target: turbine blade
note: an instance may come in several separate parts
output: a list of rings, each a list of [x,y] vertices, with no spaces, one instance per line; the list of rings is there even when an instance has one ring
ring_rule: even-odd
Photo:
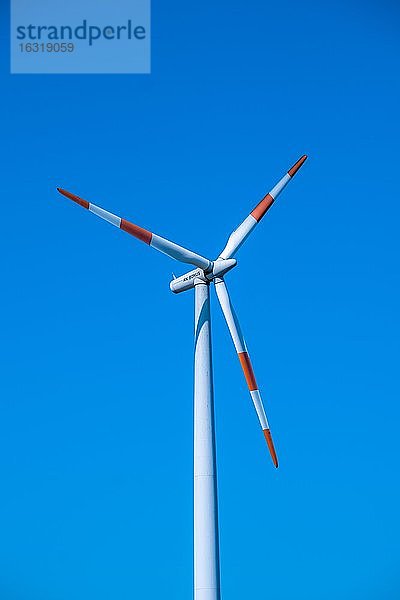
[[[220,304],[232,338],[251,396],[273,462],[276,468],[278,467],[278,461],[267,418],[250,359],[244,338],[236,315],[231,302],[224,280],[221,278],[214,279],[217,296]]]
[[[211,266],[211,261],[179,245],[138,226],[95,205],[61,188],[57,188],[58,192],[103,219],[140,240],[159,251],[177,260],[185,263],[192,264],[204,270],[208,270]]]
[[[244,221],[232,232],[225,247],[221,253],[219,258],[225,259],[232,258],[239,248],[244,242],[249,235],[271,206],[277,197],[303,164],[308,157],[304,154],[288,171],[285,175],[272,189],[257,205]]]

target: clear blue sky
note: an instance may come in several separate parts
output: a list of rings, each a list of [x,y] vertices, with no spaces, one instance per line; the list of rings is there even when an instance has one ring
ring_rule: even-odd
[[[302,153],[311,157],[238,255],[239,267],[228,276],[231,293],[243,327],[266,404],[281,464],[277,471],[272,467],[228,332],[213,297],[213,321],[223,598],[229,600],[249,598],[283,600],[394,600],[400,597],[399,369],[399,184],[399,10],[395,2],[227,1],[192,3],[177,0],[153,4],[152,74],[148,76],[9,76],[8,15],[2,8],[1,94],[2,308],[0,454],[0,597],[5,600],[186,599],[192,595],[192,403],[193,295],[173,296],[169,290],[170,271],[183,272],[177,264],[56,195],[58,184],[118,214],[207,255],[216,256],[228,234]]]

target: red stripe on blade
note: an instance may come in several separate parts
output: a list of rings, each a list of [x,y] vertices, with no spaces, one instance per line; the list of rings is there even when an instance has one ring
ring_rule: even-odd
[[[269,194],[267,194],[252,211],[251,214],[257,221],[260,221],[261,219],[273,203],[274,202],[274,198]]]
[[[272,438],[271,433],[269,429],[268,429],[263,430],[263,431],[271,456],[272,459],[276,468],[278,468],[278,461],[277,457]]]
[[[291,168],[288,172],[288,173],[292,178],[295,174],[300,168],[303,165],[307,158],[307,155],[303,155]]]
[[[237,353],[244,373],[249,390],[253,391],[258,389],[256,381],[251,362],[249,356],[247,352]]]
[[[61,188],[57,188],[57,191],[61,194],[70,199],[81,206],[87,209],[89,209],[89,202]]]
[[[125,231],[147,244],[150,245],[152,237],[152,233],[124,219],[121,219],[120,228]]]

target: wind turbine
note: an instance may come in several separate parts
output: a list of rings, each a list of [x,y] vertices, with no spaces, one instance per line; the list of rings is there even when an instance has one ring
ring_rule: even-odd
[[[217,259],[213,261],[115,215],[61,188],[57,188],[60,193],[91,212],[161,252],[179,261],[193,265],[195,269],[170,281],[171,292],[178,293],[194,288],[195,292],[194,406],[194,600],[220,600],[220,585],[218,519],[213,390],[211,348],[211,332],[209,290],[210,283],[214,283],[217,296],[230,332],[273,463],[278,468],[278,461],[268,422],[244,338],[230,299],[224,279],[225,274],[238,264],[233,257],[282,191],[306,160],[307,156],[303,155],[290,169],[231,234],[224,248]]]

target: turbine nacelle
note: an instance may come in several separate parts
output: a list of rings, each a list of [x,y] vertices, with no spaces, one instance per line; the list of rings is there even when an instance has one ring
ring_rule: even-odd
[[[188,272],[181,276],[176,278],[172,279],[170,283],[170,289],[172,292],[177,294],[188,290],[193,288],[194,286],[195,279],[200,279],[206,282],[208,281],[203,270],[198,268]]]
[[[179,277],[173,279],[170,283],[170,288],[173,293],[180,293],[193,288],[196,280],[200,280],[206,283],[210,282],[216,278],[222,277],[237,264],[236,259],[223,259],[219,258],[212,263],[212,268],[207,272],[199,268],[190,271]]]

